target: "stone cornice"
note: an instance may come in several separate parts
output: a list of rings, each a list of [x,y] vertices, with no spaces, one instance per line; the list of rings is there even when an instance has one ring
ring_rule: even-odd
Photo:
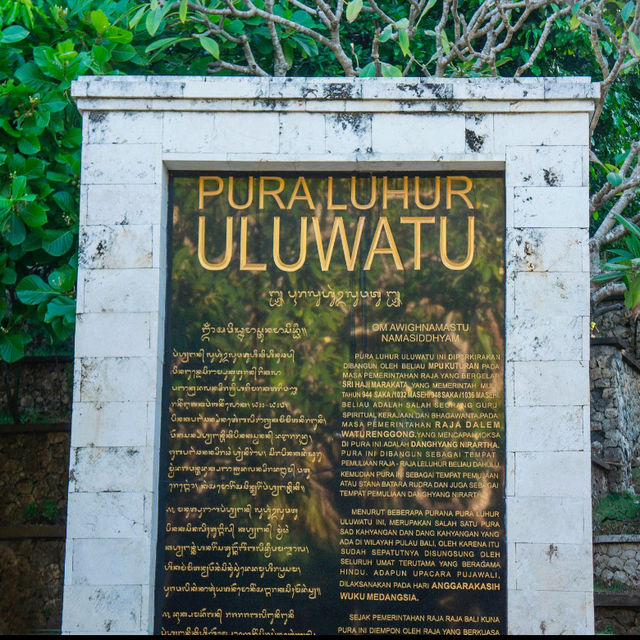
[[[600,86],[586,78],[525,78],[517,80],[501,78],[382,78],[370,79],[348,78],[277,78],[162,76],[83,76],[72,84],[72,94],[81,111],[105,110],[160,111],[244,111],[373,112],[494,112],[592,112],[594,100],[600,96]]]

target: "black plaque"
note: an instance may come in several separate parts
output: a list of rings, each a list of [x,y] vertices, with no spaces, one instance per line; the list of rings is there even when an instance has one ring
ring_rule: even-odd
[[[504,524],[505,425],[504,420],[504,179],[497,174],[224,174],[172,175],[164,410],[157,562],[156,631],[164,634],[275,633],[446,635],[506,633],[506,550]]]

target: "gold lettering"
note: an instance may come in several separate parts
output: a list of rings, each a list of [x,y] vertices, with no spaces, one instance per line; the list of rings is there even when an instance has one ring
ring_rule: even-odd
[[[273,242],[273,255],[276,266],[283,271],[288,272],[293,272],[298,270],[303,266],[306,259],[307,249],[307,217],[300,218],[300,248],[298,260],[295,263],[288,265],[283,262],[280,255],[280,217],[275,215],[274,219]]]
[[[402,176],[403,188],[399,190],[389,189],[388,186],[388,176],[383,176],[383,208],[388,208],[388,197],[402,196],[403,200],[403,208],[408,209],[408,199],[409,193],[408,180],[408,176]]]
[[[331,209],[340,210],[346,210],[348,205],[344,204],[340,204],[334,203],[333,198],[333,177],[329,175],[328,180],[328,198],[327,207],[330,211]]]
[[[242,216],[241,221],[240,255],[240,270],[255,271],[266,271],[266,264],[262,263],[247,263],[247,250],[248,220],[246,216]]]
[[[370,177],[371,191],[371,196],[369,201],[366,205],[362,205],[357,202],[356,189],[356,185],[358,178],[355,176],[351,176],[351,203],[356,209],[363,210],[371,209],[375,204],[377,196],[377,179],[374,175]]]
[[[419,270],[421,267],[421,230],[420,228],[423,223],[434,224],[435,222],[435,217],[431,216],[424,216],[408,217],[402,216],[400,219],[401,224],[414,224],[414,270]]]
[[[298,178],[298,179],[294,188],[288,204],[287,209],[291,210],[294,201],[299,200],[306,200],[308,204],[310,210],[314,211],[315,206],[307,185],[306,181],[303,175]],[[305,195],[297,195],[301,186]]]
[[[199,209],[204,209],[204,196],[213,196],[218,195],[222,192],[223,188],[223,182],[221,178],[217,176],[199,176]],[[212,180],[217,181],[217,188],[213,191],[205,191],[205,181]]]
[[[397,248],[393,235],[386,217],[380,217],[377,224],[372,243],[365,263],[364,270],[370,270],[374,256],[378,254],[383,255],[389,254],[393,257],[397,270],[403,270],[404,268],[399,256]],[[389,247],[378,248],[383,229],[388,241]]]
[[[338,232],[340,234],[345,262],[348,271],[353,271],[360,243],[365,220],[365,217],[359,217],[357,225],[355,238],[353,243],[353,247],[350,251],[344,223],[342,216],[334,219],[326,254],[323,248],[322,241],[322,237],[318,218],[314,217],[312,220],[321,267],[323,271],[328,271],[330,264]]]
[[[234,197],[234,177],[230,175],[229,180],[229,184],[228,201],[230,206],[237,210],[243,210],[248,208],[253,202],[253,177],[251,176],[248,177],[247,195],[247,200],[245,204],[241,205],[236,203]]]
[[[469,177],[463,176],[447,176],[446,189],[446,205],[447,209],[451,209],[452,195],[458,195],[465,201],[469,209],[473,209],[474,207],[472,203],[466,195],[472,188],[472,181]],[[463,181],[467,187],[460,189],[453,189],[453,181]]]
[[[205,256],[205,239],[206,229],[205,231],[206,220],[206,216],[199,216],[198,241],[198,258],[201,265],[205,269],[214,271],[218,270],[222,270],[228,267],[230,263],[232,255],[233,233],[233,218],[229,215],[226,220],[226,244],[224,257],[219,263],[212,263],[207,260]]]
[[[442,263],[449,269],[454,270],[465,270],[471,263],[474,256],[474,228],[475,220],[474,216],[469,216],[467,220],[468,233],[467,244],[467,255],[463,262],[456,263],[452,262],[448,257],[447,252],[447,216],[442,216],[440,220],[440,251]]]
[[[440,191],[440,176],[435,176],[434,199],[432,203],[428,205],[422,204],[420,197],[420,177],[416,175],[415,180],[414,198],[416,206],[420,209],[425,210],[430,210],[435,208],[439,205],[441,196]]]
[[[285,209],[285,205],[279,195],[284,190],[285,184],[284,179],[279,176],[260,176],[259,199],[259,208],[264,210],[264,204],[265,196],[272,196],[277,203],[280,209]],[[267,189],[265,186],[265,182],[269,180],[277,181],[278,186],[272,189]]]

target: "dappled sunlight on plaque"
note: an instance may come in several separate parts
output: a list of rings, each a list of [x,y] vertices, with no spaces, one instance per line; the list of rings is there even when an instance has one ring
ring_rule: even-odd
[[[171,634],[203,633],[492,634],[506,633],[506,552],[504,524],[505,442],[504,401],[504,179],[495,174],[205,174],[174,174],[171,185],[172,209],[166,372],[156,616],[156,631]]]

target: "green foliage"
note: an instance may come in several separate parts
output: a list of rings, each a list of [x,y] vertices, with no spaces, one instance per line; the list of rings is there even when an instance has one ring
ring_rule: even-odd
[[[80,75],[88,73],[111,73],[127,64],[145,61],[131,44],[133,32],[117,24],[117,18],[127,6],[127,2],[90,2],[86,0],[69,0],[60,6],[41,0],[1,0],[0,7],[0,279],[5,293],[0,299],[0,359],[10,363],[22,358],[31,339],[28,331],[34,324],[45,326],[53,342],[65,341],[72,333],[74,326],[77,255],[78,211],[81,136],[80,119],[69,93],[71,82]]]
[[[600,499],[593,512],[594,530],[595,534],[637,534],[640,530],[640,498],[634,493],[628,491],[624,493],[610,493]]]
[[[640,229],[636,224],[615,213],[616,220],[628,230],[628,235],[624,238],[625,248],[609,249],[605,254],[613,255],[603,264],[603,271],[591,279],[596,283],[603,283],[615,281],[620,281],[624,282],[626,289],[624,298],[626,307],[630,310],[640,306]]]
[[[33,502],[29,503],[24,512],[23,517],[24,522],[39,524],[55,524],[59,522],[62,515],[55,502],[48,499],[43,499],[40,503]]]
[[[601,580],[598,576],[594,576],[594,592],[599,593],[619,593],[624,592],[629,590],[628,586],[618,581],[614,580],[608,583]]]

